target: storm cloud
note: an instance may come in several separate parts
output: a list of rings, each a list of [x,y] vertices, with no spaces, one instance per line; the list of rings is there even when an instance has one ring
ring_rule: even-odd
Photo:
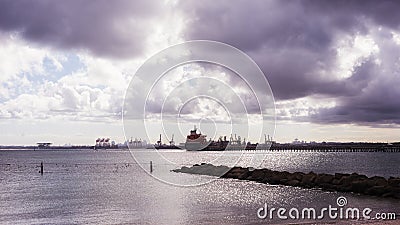
[[[0,4],[0,34],[14,34],[31,43],[68,51],[86,50],[95,57],[102,57],[116,59],[125,59],[143,55],[144,50],[152,40],[148,39],[155,31],[154,26],[163,21],[163,16],[165,12],[182,16],[183,27],[179,34],[183,40],[204,39],[220,41],[235,46],[251,56],[264,72],[269,81],[277,102],[292,101],[303,98],[333,99],[334,105],[327,107],[310,105],[306,106],[307,115],[293,113],[290,119],[318,123],[352,123],[379,126],[383,124],[400,124],[400,35],[400,3],[396,1],[355,0],[351,1],[337,0],[268,1],[260,0],[250,2],[241,0],[233,1],[171,1],[167,4],[148,0],[125,1],[121,0],[113,1],[100,0],[96,1],[75,0],[62,2],[47,0],[32,1],[24,0],[2,0]],[[176,24],[167,24],[167,30],[180,26]],[[296,112],[296,110],[283,108],[279,110]]]
[[[11,0],[0,1],[0,29],[4,31],[12,32],[22,36],[24,39],[47,46],[69,50],[78,50],[83,49],[97,55],[109,57],[122,57],[135,56],[141,53],[146,39],[152,31],[151,23],[161,12],[162,4],[146,0],[132,1],[118,0],[113,2],[104,0],[95,1],[75,0],[62,2],[47,0],[32,1],[28,0],[15,1]]]
[[[245,51],[256,61],[268,78],[277,101],[295,99],[314,96],[334,98],[336,103],[334,107],[312,109],[307,117],[293,115],[294,120],[322,123],[400,124],[400,94],[397,88],[400,84],[399,70],[399,56],[400,46],[396,41],[395,34],[399,33],[400,17],[400,3],[396,1],[311,1],[252,1],[252,5],[245,1],[201,1],[203,2],[185,1],[183,4],[189,23],[185,34],[187,39],[209,39],[225,42]],[[356,45],[364,50],[363,54],[352,57],[348,57],[356,54]]]

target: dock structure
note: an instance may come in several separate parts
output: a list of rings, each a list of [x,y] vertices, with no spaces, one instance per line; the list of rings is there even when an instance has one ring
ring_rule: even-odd
[[[38,148],[49,148],[50,147],[52,143],[48,142],[38,142],[37,145]]]

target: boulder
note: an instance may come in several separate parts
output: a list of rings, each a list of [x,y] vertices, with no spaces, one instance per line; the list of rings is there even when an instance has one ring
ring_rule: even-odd
[[[315,173],[311,172],[307,174],[306,174],[303,176],[300,184],[302,185],[300,186],[309,187],[315,187],[314,182],[317,176]]]
[[[395,198],[394,194],[392,193],[385,193],[381,195],[381,197],[388,198],[390,197]]]
[[[263,169],[264,172],[266,177],[270,177],[275,175],[277,172],[278,171],[275,171],[267,169]]]
[[[280,180],[278,179],[273,178],[271,179],[266,180],[266,183],[273,185],[277,185],[281,184]]]
[[[273,176],[276,179],[280,181],[283,180],[289,180],[289,176],[292,174],[286,171],[274,171],[272,178]]]
[[[348,192],[352,191],[351,188],[351,186],[349,185],[337,185],[336,188],[337,191],[344,192]]]
[[[277,182],[280,184],[284,185],[288,185],[288,182],[291,180],[287,179],[283,178],[284,179],[281,179]]]
[[[386,194],[390,194],[391,193],[386,191],[388,190],[385,190],[385,186],[374,186],[365,191],[365,194],[370,195],[377,196],[381,196],[385,194],[386,192]]]
[[[267,183],[275,185],[276,184],[282,184],[282,182],[281,182],[284,178],[282,176],[279,172],[273,174],[271,174],[273,175],[266,178]]]
[[[400,187],[400,178],[390,177],[388,180],[388,184],[391,186],[396,187]]]
[[[400,187],[386,186],[385,187],[386,192],[389,192],[394,194],[399,193],[400,193]]]
[[[400,199],[400,192],[396,192],[398,193],[391,193],[393,194],[392,197],[398,199]]]
[[[249,180],[256,181],[262,181],[266,176],[266,174],[265,169],[257,169],[259,170],[254,170],[251,175],[251,176],[248,177]]]
[[[229,167],[223,166],[213,166],[209,164],[208,165],[204,165],[204,169],[202,171],[204,174],[213,176],[217,176],[219,177],[223,175],[229,171],[230,169]]]
[[[334,178],[334,176],[333,175],[325,174],[319,174],[321,175],[317,175],[315,181],[313,182],[317,185],[324,184],[331,184]]]
[[[348,176],[344,176],[339,180],[339,184],[342,186],[349,186],[354,182],[358,180],[359,180],[361,179],[357,176],[359,175],[353,175],[353,174]]]
[[[335,178],[335,179],[332,180],[332,184],[335,185],[339,185],[340,184],[340,180]]]
[[[247,170],[243,170],[241,173],[237,174],[237,177],[235,178],[242,180],[249,180],[247,179],[251,176],[252,172],[253,171],[250,171],[246,169]]]
[[[339,180],[343,177],[345,176],[349,176],[349,174],[337,173],[335,173],[334,177],[335,175],[335,179]]]
[[[400,199],[400,187],[386,186],[384,187],[385,193],[380,196],[384,197],[390,197],[398,199]]]
[[[179,172],[184,173],[189,173],[191,171],[190,168],[189,168],[185,166],[183,166],[180,170]]]
[[[352,176],[352,175],[358,178],[359,179],[367,179],[369,178],[365,175],[361,175],[356,173],[349,175]]]
[[[388,181],[384,178],[379,176],[375,176],[370,178],[369,179],[373,181],[375,187],[376,186],[386,186],[388,185]]]
[[[262,183],[267,184],[271,184],[270,181],[270,177],[265,177],[259,182]]]
[[[323,190],[330,191],[332,192],[337,191],[337,186],[330,183],[321,183],[323,184],[319,184],[319,187],[323,189]]]
[[[301,181],[304,175],[304,173],[300,172],[294,172],[296,173],[289,174],[288,177],[289,180],[294,180]]]
[[[228,172],[221,177],[226,178],[232,178],[237,179],[239,176],[240,175],[245,173],[249,171],[248,170],[244,168],[240,167],[234,167],[228,171]]]
[[[218,167],[215,175],[218,176],[222,177],[220,176],[222,176],[230,170],[230,168],[226,166],[221,166],[223,165],[219,166]]]
[[[351,189],[349,189],[353,192],[358,193],[366,193],[367,189],[370,187],[368,183],[368,180],[366,179],[359,179],[361,180],[356,180],[351,183],[350,185]]]
[[[298,186],[300,183],[300,181],[296,179],[291,179],[293,180],[288,180],[286,183],[287,185],[292,186]]]

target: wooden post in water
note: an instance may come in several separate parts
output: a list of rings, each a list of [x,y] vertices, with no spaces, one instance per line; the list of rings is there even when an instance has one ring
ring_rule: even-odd
[[[150,173],[154,172],[153,171],[153,168],[152,161],[150,161]]]
[[[40,168],[40,172],[42,176],[43,174],[43,162],[41,162]]]

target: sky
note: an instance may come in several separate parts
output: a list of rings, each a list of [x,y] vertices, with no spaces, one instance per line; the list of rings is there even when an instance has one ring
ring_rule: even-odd
[[[153,55],[167,47],[191,40],[211,40],[226,43],[242,51],[251,57],[260,68],[268,81],[274,97],[276,125],[274,139],[279,142],[290,142],[296,138],[308,141],[357,141],[390,142],[400,141],[400,3],[396,1],[355,0],[351,1],[305,0],[296,1],[258,0],[249,2],[240,0],[200,1],[160,1],[138,0],[133,1],[81,0],[60,1],[44,0],[0,0],[0,144],[12,144],[31,145],[41,141],[48,141],[58,145],[70,144],[93,144],[97,137],[109,137],[117,142],[124,142],[122,109],[128,86],[140,66]],[[202,98],[190,103],[185,116],[201,111],[203,120],[218,121],[227,117],[223,109],[211,101]],[[241,87],[230,72],[217,66],[192,64],[191,69],[194,75],[207,73],[226,81],[237,93]],[[177,67],[171,74],[150,97],[148,110],[157,105],[159,96],[172,91],[170,84],[185,72]],[[139,132],[134,135],[154,143],[158,138],[159,128],[153,128],[149,134]],[[177,142],[182,142],[192,124],[186,122],[180,135],[176,134]],[[190,88],[207,89],[210,84],[204,83]],[[243,92],[247,103],[253,105],[252,97]],[[169,105],[179,104],[179,99],[173,99]]]

